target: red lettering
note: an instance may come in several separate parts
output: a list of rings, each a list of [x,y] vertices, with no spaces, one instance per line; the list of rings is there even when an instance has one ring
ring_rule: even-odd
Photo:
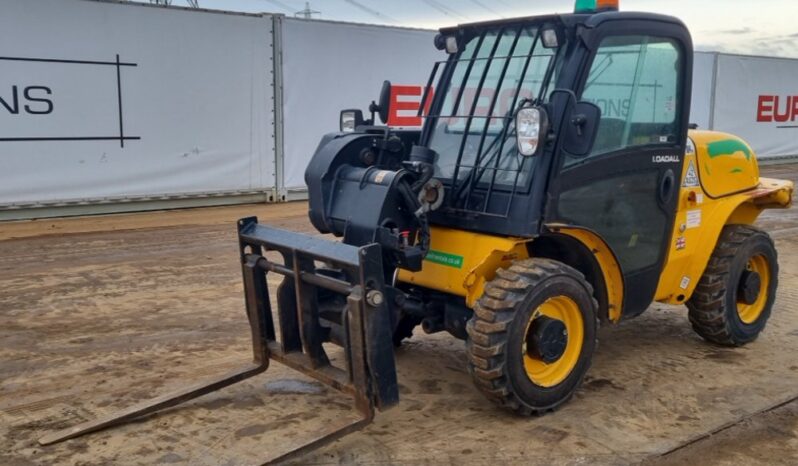
[[[773,108],[772,103],[774,99],[774,96],[764,95],[759,95],[758,101],[757,122],[772,122],[772,114]]]
[[[462,111],[458,112],[462,115],[472,114],[479,117],[488,116],[489,106],[479,104],[489,104],[493,95],[494,91],[490,89],[481,88],[478,96],[475,88],[466,88],[464,95],[464,101],[461,107]]]
[[[777,122],[787,122],[790,117],[790,106],[791,98],[787,97],[784,108],[784,113],[779,112],[780,107],[779,102],[779,96],[774,96],[773,115],[773,119]]]
[[[775,96],[767,95],[760,95],[758,99],[757,122],[772,122],[773,120],[772,111],[773,113],[773,103]]]
[[[422,96],[422,86],[393,85],[391,88],[389,117],[387,122],[388,126],[413,127],[417,127],[422,125],[422,118],[417,115],[421,102],[418,100],[399,100],[399,96]],[[424,113],[428,114],[431,103],[433,99],[433,89],[429,88],[428,94],[426,98]],[[407,114],[408,111],[413,111],[412,115]],[[401,110],[403,114],[399,115]]]
[[[501,92],[499,97],[498,106],[498,111],[499,115],[504,115],[508,114],[511,106],[515,100],[515,89],[509,88]]]
[[[440,115],[442,117],[448,113],[451,116],[446,119],[446,123],[449,127],[458,124],[458,119],[455,115],[461,113],[460,109],[463,107],[463,102],[457,100],[459,96],[462,100],[463,96],[460,94],[461,88],[450,87],[450,96],[445,100],[449,103],[441,111]],[[454,111],[453,106],[457,103],[458,107],[457,111]],[[463,94],[465,94],[465,89],[462,90]]]
[[[791,117],[791,121],[795,121],[798,116],[798,96],[792,96],[792,107],[791,111],[792,115]]]

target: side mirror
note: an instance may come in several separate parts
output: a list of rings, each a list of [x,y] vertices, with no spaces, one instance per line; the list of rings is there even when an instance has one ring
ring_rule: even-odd
[[[515,122],[517,145],[519,153],[523,156],[532,157],[540,154],[545,143],[549,130],[549,121],[547,112],[543,107],[537,106],[525,106],[518,110],[515,117]]]
[[[577,157],[582,157],[588,155],[591,151],[596,139],[601,115],[601,111],[598,106],[590,102],[584,101],[580,101],[575,104],[568,115],[565,124],[564,138],[562,147],[569,155]]]
[[[391,90],[392,86],[391,81],[385,80],[382,85],[382,86],[378,102],[372,102],[369,107],[369,110],[372,114],[372,120],[374,113],[377,113],[383,123],[387,123],[389,115],[391,96]]]
[[[362,111],[358,109],[348,109],[340,111],[340,132],[354,132],[357,127],[363,125],[365,122]]]

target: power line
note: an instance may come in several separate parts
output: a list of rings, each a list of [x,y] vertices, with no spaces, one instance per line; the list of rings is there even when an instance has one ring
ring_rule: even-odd
[[[357,1],[353,0],[344,0],[345,2],[350,4],[380,19],[387,20],[396,23],[400,22],[391,17],[369,7]]]
[[[514,7],[506,2],[507,1],[501,0],[494,0],[494,1],[502,4],[508,8],[512,8]]]
[[[468,20],[468,18],[451,9],[446,6],[435,0],[422,0],[427,4],[445,15],[450,16],[455,16],[460,18],[464,20]]]
[[[471,0],[473,3],[492,13],[497,15],[502,18],[505,18],[505,16],[497,11],[489,7],[480,1],[478,0]]]
[[[260,0],[267,2],[280,8],[289,13],[293,13],[296,11],[295,8],[282,2],[278,0]]]

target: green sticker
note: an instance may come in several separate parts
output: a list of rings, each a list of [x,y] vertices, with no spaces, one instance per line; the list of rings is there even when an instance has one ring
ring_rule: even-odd
[[[743,152],[747,160],[750,160],[751,154],[750,150],[745,144],[738,140],[728,139],[708,143],[708,153],[711,159],[720,156],[729,156],[734,154],[737,152]]]
[[[735,167],[729,172],[733,174],[739,173],[742,173],[743,171],[743,169],[739,167]]]
[[[425,260],[442,265],[457,268],[462,268],[463,262],[463,257],[461,256],[438,251],[433,250],[429,250],[425,258]]]

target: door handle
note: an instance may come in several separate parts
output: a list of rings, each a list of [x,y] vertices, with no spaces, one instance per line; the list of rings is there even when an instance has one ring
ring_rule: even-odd
[[[660,181],[658,192],[659,202],[664,205],[668,205],[672,197],[675,190],[675,177],[674,173],[672,169],[668,169],[663,175]]]

